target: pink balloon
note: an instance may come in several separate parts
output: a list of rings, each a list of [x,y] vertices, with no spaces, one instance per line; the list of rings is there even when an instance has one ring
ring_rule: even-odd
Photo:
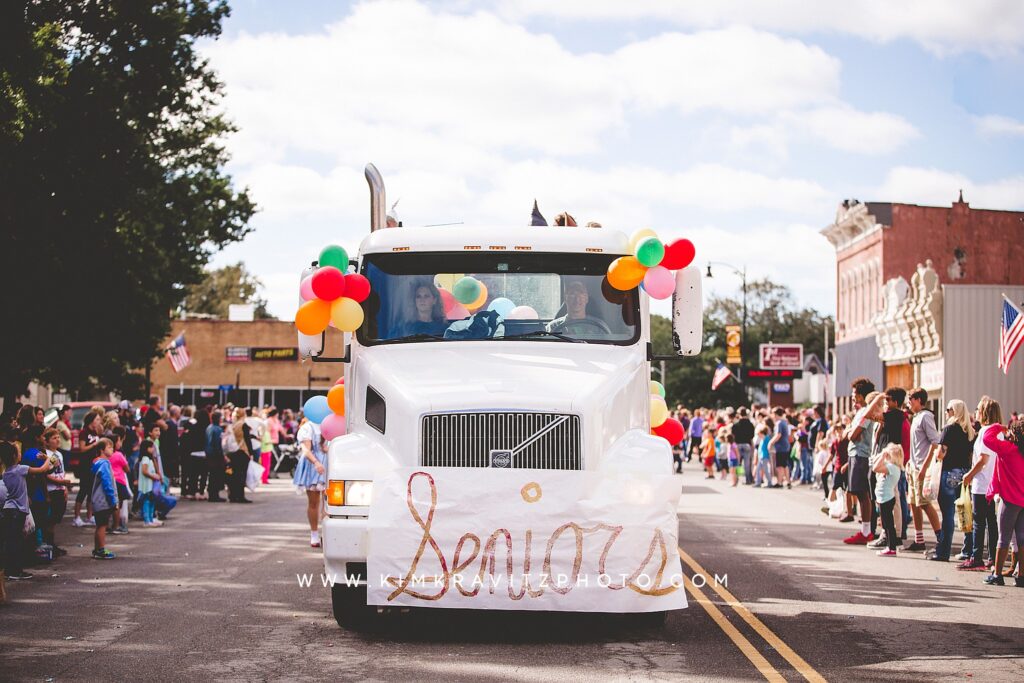
[[[316,298],[312,288],[312,275],[309,275],[301,280],[300,287],[300,296],[303,301],[309,301]]]
[[[449,313],[454,306],[459,305],[452,294],[443,288],[439,288],[438,291],[441,297],[444,310],[446,314]]]
[[[653,298],[658,299],[664,299],[668,298],[673,294],[675,287],[675,279],[672,272],[661,266],[656,266],[648,269],[643,281],[645,291]]]
[[[346,433],[346,421],[344,416],[335,414],[330,414],[321,423],[321,433],[326,440],[331,440]]]
[[[539,318],[539,315],[535,309],[530,306],[523,305],[513,308],[505,317],[506,319],[521,320],[535,320]]]
[[[470,312],[461,304],[456,303],[446,314],[449,320],[461,320],[470,316]]]

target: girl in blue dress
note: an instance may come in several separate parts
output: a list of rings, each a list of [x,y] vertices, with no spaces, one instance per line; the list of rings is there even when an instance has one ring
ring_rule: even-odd
[[[321,547],[319,524],[323,514],[323,493],[327,488],[326,473],[326,456],[320,426],[304,418],[297,435],[297,442],[300,448],[300,456],[293,477],[293,484],[307,495],[307,516],[311,530],[310,545],[315,548]]]

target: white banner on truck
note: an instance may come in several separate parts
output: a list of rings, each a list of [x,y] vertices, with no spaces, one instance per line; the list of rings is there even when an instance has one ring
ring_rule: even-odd
[[[490,609],[619,612],[647,612],[686,608],[680,559],[677,553],[677,506],[680,493],[679,479],[671,475],[478,468],[401,468],[375,481],[369,518],[368,603],[378,605]]]

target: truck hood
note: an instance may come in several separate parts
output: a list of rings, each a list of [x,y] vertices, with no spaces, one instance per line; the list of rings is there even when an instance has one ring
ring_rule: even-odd
[[[585,404],[610,397],[635,380],[645,362],[639,344],[633,347],[542,342],[448,342],[381,346],[363,350],[362,379],[389,400],[390,396],[411,403],[409,407],[422,412],[517,409],[565,412],[582,412]]]

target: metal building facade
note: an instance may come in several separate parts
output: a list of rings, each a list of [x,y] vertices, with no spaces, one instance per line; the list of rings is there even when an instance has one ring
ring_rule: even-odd
[[[943,402],[958,398],[964,400],[972,412],[981,396],[986,394],[1000,402],[1005,421],[1012,411],[1024,412],[1024,347],[1019,351],[1006,376],[997,366],[997,358],[1003,293],[1019,305],[1024,301],[1024,286],[988,285],[943,285],[944,309],[943,334],[942,338],[944,365]]]

